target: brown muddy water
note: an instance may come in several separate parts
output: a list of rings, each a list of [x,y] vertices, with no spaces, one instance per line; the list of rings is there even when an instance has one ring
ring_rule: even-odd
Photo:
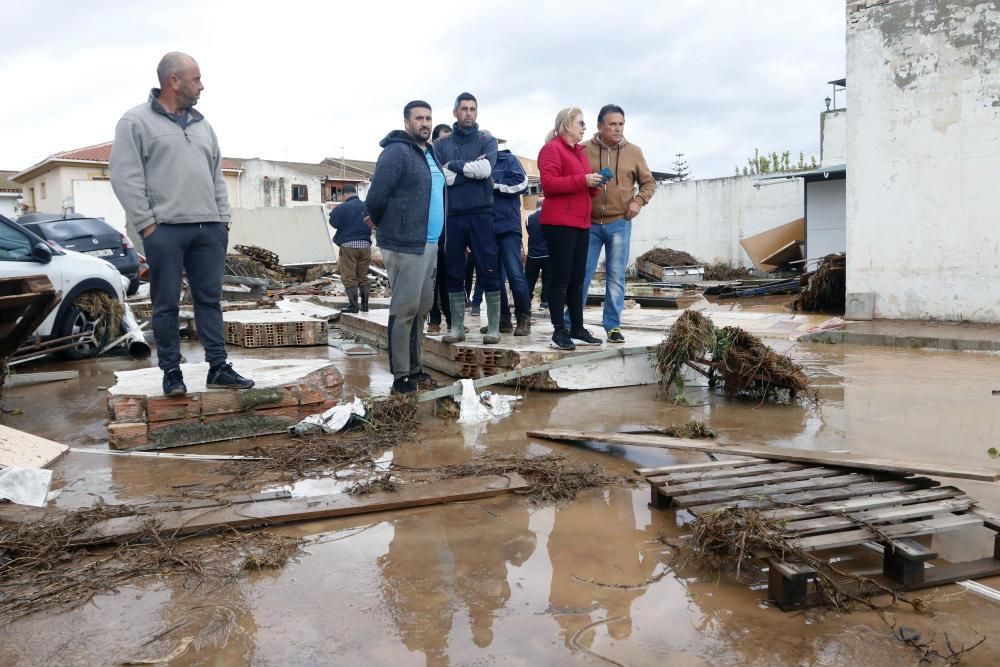
[[[917,664],[916,653],[892,639],[881,619],[873,613],[782,612],[767,605],[763,590],[706,575],[666,573],[672,551],[659,540],[682,535],[685,517],[647,508],[648,488],[616,488],[584,494],[572,503],[539,506],[511,497],[287,526],[280,532],[315,539],[305,554],[279,571],[259,574],[217,590],[187,590],[178,579],[153,580],[100,597],[77,611],[29,616],[0,632],[0,665],[115,665],[142,652],[144,643],[184,621],[189,623],[156,644],[165,656],[183,639],[223,620],[231,626],[190,646],[170,665],[579,665],[756,666]],[[636,466],[696,460],[638,448],[584,449],[528,439],[524,431],[548,426],[611,431],[704,420],[726,441],[817,449],[847,449],[893,457],[987,465],[1000,428],[1000,357],[991,354],[930,352],[771,342],[779,349],[789,349],[821,386],[819,407],[759,405],[728,400],[694,387],[686,391],[695,408],[667,405],[653,386],[578,393],[530,394],[511,417],[480,429],[466,429],[422,413],[419,441],[398,447],[393,459],[411,467],[458,463],[483,450],[529,454],[555,452],[624,473]],[[125,359],[65,364],[80,371],[80,380],[11,390],[4,407],[24,410],[5,423],[76,447],[105,448],[104,388],[114,383],[113,371],[138,366]],[[110,503],[150,501],[183,485],[212,480],[213,463],[70,454],[53,466],[59,506],[88,506],[99,497]],[[963,664],[1000,665],[1000,605],[953,585],[936,591],[933,617],[900,612],[894,618],[942,644],[946,632],[954,643],[989,637]],[[385,356],[345,358],[331,348],[270,351],[273,356],[329,357],[338,361],[346,379],[345,396],[388,392],[390,381]],[[992,554],[989,532],[979,529],[935,537],[931,546],[945,558],[963,560]],[[1000,493],[994,484],[959,483],[992,509],[1000,509]],[[238,451],[240,443],[184,449],[192,453]],[[190,359],[200,355],[194,346],[185,349]]]

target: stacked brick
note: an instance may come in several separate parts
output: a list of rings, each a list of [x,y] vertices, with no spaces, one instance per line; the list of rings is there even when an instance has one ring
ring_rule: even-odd
[[[328,321],[281,311],[264,311],[226,312],[224,319],[226,342],[230,344],[249,348],[322,345],[328,344]]]

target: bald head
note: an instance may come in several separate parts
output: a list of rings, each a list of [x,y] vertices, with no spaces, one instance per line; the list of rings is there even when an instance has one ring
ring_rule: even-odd
[[[204,87],[201,82],[201,73],[197,62],[189,55],[179,52],[169,52],[162,57],[157,67],[157,74],[161,89],[159,100],[170,112],[188,110],[196,104]]]

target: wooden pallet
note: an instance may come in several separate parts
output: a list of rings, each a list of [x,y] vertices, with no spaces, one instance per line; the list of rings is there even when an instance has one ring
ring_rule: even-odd
[[[0,278],[0,359],[5,360],[24,343],[58,304],[58,296],[51,283],[45,275],[32,275],[34,276]]]
[[[807,552],[820,552],[870,543],[880,544],[883,552],[883,583],[898,590],[915,590],[971,579],[1000,575],[1000,519],[981,510],[961,489],[911,474],[744,457],[718,461],[635,470],[650,483],[652,507],[683,509],[697,516],[730,508],[751,508],[760,511],[764,518],[776,520],[787,533],[791,546]],[[994,557],[927,568],[938,555],[913,538],[966,528],[985,526],[995,532]],[[768,564],[768,597],[784,610],[806,607],[816,571],[807,564],[783,559],[780,554],[759,554]]]

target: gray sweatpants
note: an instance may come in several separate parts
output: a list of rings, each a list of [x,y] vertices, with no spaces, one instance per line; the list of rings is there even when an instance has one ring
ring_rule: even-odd
[[[205,351],[205,359],[212,367],[224,363],[227,359],[220,302],[228,237],[226,226],[218,222],[207,223],[159,224],[152,234],[142,239],[150,271],[150,293],[152,304],[152,328],[156,344],[159,368],[165,371],[179,366],[181,357],[178,318],[179,302],[182,283],[182,273],[186,272],[193,302],[197,333]]]
[[[380,250],[388,274],[391,296],[388,325],[388,342],[390,361],[390,369],[395,379],[420,372],[424,324],[427,316],[433,305],[433,288],[437,265],[437,244],[427,243],[421,255]]]

